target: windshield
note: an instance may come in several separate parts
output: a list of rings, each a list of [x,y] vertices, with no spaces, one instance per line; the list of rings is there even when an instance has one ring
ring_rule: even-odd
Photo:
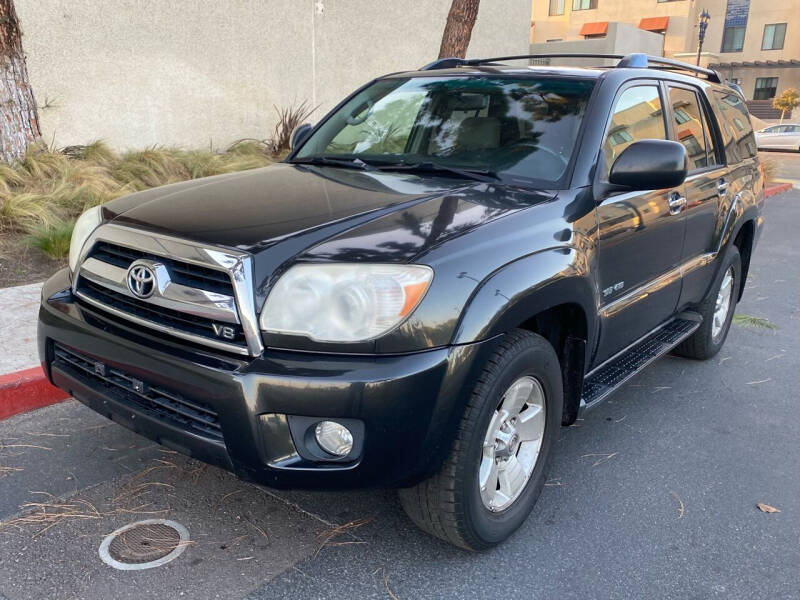
[[[358,160],[358,165],[374,165],[389,169],[400,164],[478,171],[492,174],[504,179],[530,179],[554,183],[562,178],[573,153],[578,132],[594,82],[590,80],[547,77],[472,76],[462,78],[438,77],[396,78],[380,80],[358,93],[327,119],[292,158],[296,162],[308,162],[314,159]]]

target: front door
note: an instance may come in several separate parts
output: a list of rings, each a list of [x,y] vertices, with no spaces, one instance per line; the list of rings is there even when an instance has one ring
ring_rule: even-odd
[[[685,222],[680,203],[683,185],[677,188],[617,194],[601,200],[597,208],[599,239],[598,243],[601,332],[595,364],[607,359],[668,319],[675,311],[680,293],[681,283],[679,266],[685,230]],[[620,90],[606,132],[602,155],[598,166],[606,178],[615,159],[632,143],[644,139],[667,139],[662,97],[658,83],[636,83]]]

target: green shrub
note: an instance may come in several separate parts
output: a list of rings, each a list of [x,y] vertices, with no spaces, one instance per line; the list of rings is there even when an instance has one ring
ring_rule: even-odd
[[[28,245],[37,248],[50,257],[56,259],[63,259],[67,257],[69,253],[70,241],[74,225],[74,221],[60,221],[60,220],[48,225],[42,224],[29,227],[26,239]]]

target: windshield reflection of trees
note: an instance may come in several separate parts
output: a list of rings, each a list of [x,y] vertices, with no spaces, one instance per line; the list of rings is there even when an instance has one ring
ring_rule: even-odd
[[[343,126],[326,145],[326,154],[333,156],[357,156],[378,162],[418,162],[431,161],[464,168],[483,169],[525,177],[555,181],[562,175],[571,156],[580,123],[593,82],[566,79],[500,78],[480,77],[424,81],[412,80],[399,86],[375,85],[374,92],[357,104],[342,121]],[[476,126],[480,131],[469,133],[469,125]]]
[[[406,145],[406,152],[445,159],[448,163],[489,169],[498,172],[508,172],[552,180],[558,179],[569,159],[591,86],[591,82],[526,80],[511,81],[501,79],[480,78],[467,81],[457,79],[425,83],[421,87],[428,90]],[[501,126],[498,147],[479,150],[461,149],[456,141],[463,119],[454,118],[454,112],[473,113],[465,116],[483,116],[497,120]],[[472,109],[459,110],[459,106],[464,106],[463,97],[480,95],[489,99],[482,105],[478,104]],[[543,147],[550,152],[542,164],[529,159]],[[536,129],[536,123],[560,124],[558,126]],[[544,146],[544,135],[550,143],[557,142],[556,147]]]

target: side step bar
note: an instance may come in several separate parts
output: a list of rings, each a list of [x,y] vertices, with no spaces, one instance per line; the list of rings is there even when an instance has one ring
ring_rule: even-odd
[[[669,352],[677,345],[696,331],[703,319],[697,313],[683,313],[677,318],[656,330],[593,371],[585,378],[581,403],[581,410],[595,406],[637,373],[654,361]]]

